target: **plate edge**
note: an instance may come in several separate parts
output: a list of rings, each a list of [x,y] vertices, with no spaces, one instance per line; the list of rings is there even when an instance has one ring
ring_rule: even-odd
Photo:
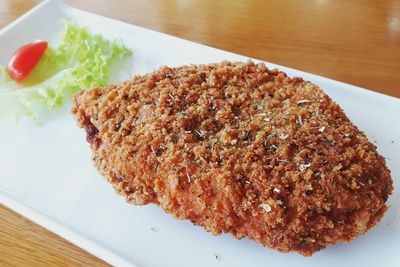
[[[139,266],[116,254],[109,249],[107,249],[88,238],[87,238],[80,234],[57,222],[48,216],[43,214],[35,209],[16,199],[0,189],[0,203],[37,224],[41,225],[41,226],[65,239],[75,245],[85,250],[95,256],[115,266],[126,266],[137,267]]]

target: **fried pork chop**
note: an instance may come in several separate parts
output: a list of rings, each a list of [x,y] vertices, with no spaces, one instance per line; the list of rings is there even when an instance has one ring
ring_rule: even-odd
[[[230,233],[237,238],[247,237],[264,245],[284,252],[295,251],[307,256],[338,242],[347,242],[364,233],[380,220],[387,209],[385,203],[392,190],[392,181],[383,157],[377,153],[376,148],[358,128],[347,118],[342,109],[317,86],[300,78],[290,78],[284,73],[250,61],[246,63],[223,62],[218,64],[184,66],[176,68],[164,67],[152,73],[135,77],[130,81],[106,87],[79,91],[74,98],[73,114],[81,128],[85,128],[93,153],[94,163],[101,173],[128,202],[139,205],[155,203],[178,219],[187,219],[215,234]]]

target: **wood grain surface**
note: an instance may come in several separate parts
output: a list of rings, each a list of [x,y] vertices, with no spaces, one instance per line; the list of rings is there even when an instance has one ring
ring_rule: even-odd
[[[87,0],[65,0],[70,4],[81,9],[138,25],[222,49],[294,68],[324,76],[393,96],[400,97],[400,0],[354,0],[350,1],[312,0],[297,1],[227,0],[159,0],[147,1],[131,0],[109,1]],[[71,265],[88,265],[103,266],[107,264],[54,234],[35,224],[5,207],[0,205],[0,265],[18,266]],[[36,4],[37,0],[0,0],[0,28],[17,18]]]

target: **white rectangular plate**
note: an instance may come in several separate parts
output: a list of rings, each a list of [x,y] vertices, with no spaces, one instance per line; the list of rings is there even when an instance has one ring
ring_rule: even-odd
[[[342,106],[347,114],[376,144],[380,153],[386,157],[394,179],[395,191],[389,200],[390,208],[380,223],[365,235],[348,244],[338,244],[307,258],[294,253],[285,254],[266,248],[246,239],[236,240],[229,235],[214,236],[186,221],[177,221],[154,205],[142,206],[128,205],[98,173],[91,162],[91,153],[83,131],[77,127],[69,112],[70,106],[60,110],[43,126],[36,126],[27,119],[18,123],[0,123],[0,202],[53,231],[95,255],[114,265],[161,266],[309,266],[400,266],[400,220],[399,216],[400,202],[400,100],[350,85],[296,70],[268,63],[269,67],[277,67],[293,76],[300,76],[317,84]],[[247,60],[246,57],[208,47],[75,9],[57,1],[49,1],[41,4],[0,32],[0,63],[4,65],[15,48],[34,39],[55,39],[63,27],[57,22],[61,19],[71,19],[109,38],[119,38],[134,51],[131,71],[128,75],[153,71],[163,65],[175,66],[184,64],[217,62],[223,60]]]

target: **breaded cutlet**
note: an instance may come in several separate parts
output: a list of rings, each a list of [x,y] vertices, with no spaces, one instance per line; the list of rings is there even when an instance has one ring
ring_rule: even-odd
[[[243,63],[222,62],[218,64],[184,66],[175,68],[163,67],[153,73],[137,76],[129,81],[106,87],[79,91],[74,97],[73,114],[79,126],[85,129],[93,154],[94,163],[101,173],[128,202],[138,205],[154,203],[176,218],[189,220],[215,234],[230,233],[237,238],[247,237],[261,244],[283,252],[296,251],[306,256],[338,242],[347,242],[363,234],[380,220],[387,209],[386,201],[393,189],[391,176],[383,157],[378,154],[376,148],[348,118],[340,107],[317,86],[300,78],[290,78],[284,73],[250,61]]]

